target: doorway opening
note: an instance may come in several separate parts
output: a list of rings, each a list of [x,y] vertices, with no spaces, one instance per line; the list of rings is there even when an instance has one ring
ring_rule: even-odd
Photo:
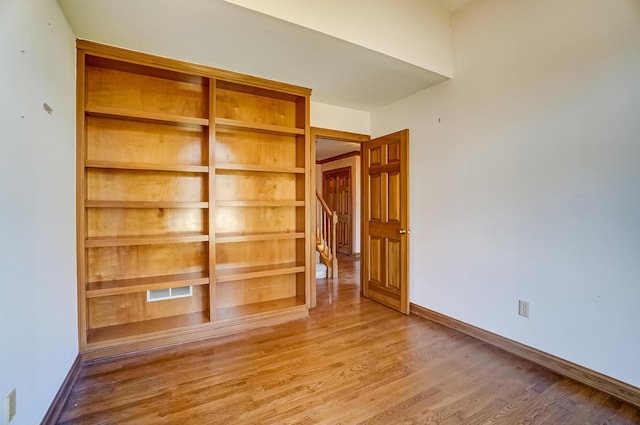
[[[349,264],[344,271],[350,274],[358,272],[357,281],[360,281],[360,268],[353,268],[353,262],[358,260],[360,252],[362,219],[361,214],[361,162],[360,158],[361,144],[370,140],[370,136],[362,134],[312,127],[311,132],[312,157],[315,161],[314,171],[312,175],[312,185],[331,211],[336,212],[336,251],[333,255],[336,259],[343,258],[343,262]],[[317,302],[316,293],[316,281],[312,279],[310,299],[311,307],[315,307]],[[323,224],[316,221],[316,214],[312,214],[312,221],[319,234]],[[311,275],[316,276],[316,261],[311,261],[312,268]],[[340,272],[337,260],[335,265],[339,279]],[[317,250],[315,245],[312,250]]]
[[[358,268],[362,295],[387,306],[404,314],[409,314],[409,129],[407,129],[373,139],[368,136],[322,129],[311,128],[312,139],[311,158],[316,158],[316,142],[325,139],[347,142],[356,142],[361,151],[355,164],[360,164],[359,169],[353,175],[360,176],[360,182],[351,185],[360,191],[360,196],[353,196],[360,204],[360,214],[352,214],[360,219],[360,223],[353,225],[353,230],[360,231],[360,237],[353,240],[360,243],[362,265]],[[338,214],[330,209],[320,195],[323,190],[317,190],[316,196],[319,214],[313,216],[310,221],[322,237],[316,247],[319,252],[328,249],[330,241],[334,262],[324,261],[334,271],[338,268],[337,231]],[[316,280],[312,279],[309,296],[311,308],[316,306]],[[323,173],[318,163],[311,177],[312,186],[317,186],[316,176]],[[333,174],[334,196],[339,194],[337,178]],[[316,263],[311,261],[312,276],[316,271]],[[327,184],[331,184],[332,174],[326,175]],[[320,217],[320,227],[316,226],[315,217]],[[331,234],[326,230],[331,227]],[[332,272],[332,277],[339,277]]]

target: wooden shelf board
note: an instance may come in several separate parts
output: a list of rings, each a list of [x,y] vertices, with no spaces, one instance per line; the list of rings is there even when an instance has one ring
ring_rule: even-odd
[[[292,135],[304,135],[306,130],[299,128],[282,126],[266,124],[222,118],[216,118],[215,122],[217,126],[232,128],[238,128],[248,130],[262,131],[279,134]]]
[[[304,264],[292,262],[293,263],[274,264],[262,266],[245,267],[224,269],[216,270],[216,282],[227,282],[248,279],[289,274],[304,272],[305,268]]]
[[[302,207],[305,205],[305,201],[260,201],[238,200],[216,200],[215,204],[219,207]]]
[[[183,172],[206,173],[209,171],[209,167],[201,165],[175,164],[160,164],[125,162],[105,161],[88,160],[84,163],[86,168],[118,169],[133,170],[158,171]]]
[[[251,234],[233,233],[223,233],[214,235],[216,243],[235,242],[243,242],[260,241],[269,240],[292,239],[303,239],[305,235],[304,232],[285,232],[281,233],[255,233]]]
[[[87,200],[85,202],[85,207],[90,208],[148,208],[152,209],[161,208],[197,208],[204,209],[209,208],[209,202],[169,202],[135,201],[109,201]]]
[[[296,297],[289,297],[280,299],[238,306],[220,308],[216,309],[216,320],[224,320],[233,319],[246,316],[300,306],[305,304],[301,300]]]
[[[181,315],[124,324],[98,328],[88,330],[87,340],[89,344],[113,340],[155,332],[175,329],[190,326],[199,325],[209,322],[209,313],[205,311]]]
[[[92,106],[94,107],[86,107],[85,112],[90,115],[101,117],[133,120],[149,122],[176,124],[186,124],[208,126],[210,121],[206,118],[192,117],[161,113],[131,110],[122,108],[100,107]]]
[[[85,244],[86,248],[99,247],[125,246],[136,245],[146,245],[159,244],[178,243],[201,242],[208,241],[210,237],[206,234],[196,233],[186,233],[184,234],[167,234],[157,235],[135,236],[96,237],[86,239]]]
[[[231,171],[243,171],[266,172],[287,173],[304,174],[305,171],[304,167],[281,167],[265,165],[240,164],[226,163],[216,163],[215,167],[216,170]]]
[[[95,282],[91,282],[87,283],[86,298],[92,298],[131,293],[142,292],[149,290],[164,289],[185,286],[193,286],[209,284],[210,280],[207,272],[195,272],[190,273],[171,275],[118,280]]]

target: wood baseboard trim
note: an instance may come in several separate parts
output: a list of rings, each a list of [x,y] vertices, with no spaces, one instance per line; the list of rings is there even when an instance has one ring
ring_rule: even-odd
[[[410,303],[410,313],[437,323],[465,334],[535,363],[561,375],[582,383],[611,395],[636,407],[640,407],[640,388],[634,386],[568,361],[520,343],[431,310],[413,303]]]
[[[78,354],[68,373],[40,424],[43,425],[55,425],[58,421],[67,400],[77,379],[79,376],[84,362],[82,356]]]

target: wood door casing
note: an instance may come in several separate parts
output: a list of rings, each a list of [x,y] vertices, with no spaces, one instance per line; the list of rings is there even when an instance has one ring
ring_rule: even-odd
[[[338,253],[352,255],[352,214],[351,210],[352,200],[351,175],[351,167],[345,167],[343,168],[327,171],[323,173],[323,197],[331,210],[337,212],[338,220],[336,232],[337,248]]]
[[[409,200],[408,188],[409,184],[409,161],[408,154],[409,130],[405,130],[372,140],[363,144],[362,166],[363,180],[363,205],[362,282],[363,295],[384,304],[405,314],[409,314],[409,278],[408,273],[409,259],[409,214],[408,210]]]

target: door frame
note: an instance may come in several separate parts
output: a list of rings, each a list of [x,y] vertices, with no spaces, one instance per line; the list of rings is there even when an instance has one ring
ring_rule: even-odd
[[[316,189],[316,140],[320,138],[346,142],[363,144],[371,139],[369,135],[362,134],[316,127],[310,127],[311,156],[312,161],[311,174],[311,187],[314,192]],[[311,258],[309,258],[311,282],[309,306],[311,309],[317,305],[316,288],[316,280],[315,275],[316,271],[315,258],[315,239],[311,252]],[[311,233],[315,235],[316,221],[315,213],[312,213],[310,223],[313,230]],[[363,221],[361,212],[360,229],[362,233]],[[362,201],[362,190],[361,191],[361,203]],[[312,199],[316,199],[312,195]],[[362,187],[362,180],[360,186]]]

